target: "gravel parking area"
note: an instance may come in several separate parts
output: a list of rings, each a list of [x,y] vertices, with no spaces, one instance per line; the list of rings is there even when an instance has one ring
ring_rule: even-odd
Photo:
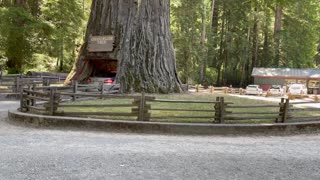
[[[5,120],[8,108],[16,108],[19,103],[6,102],[2,101],[0,107],[0,180],[49,179],[148,179],[242,179],[248,180],[265,179],[312,179],[316,180],[320,179],[320,134],[289,136],[244,136],[240,137],[232,136],[227,137],[217,136],[176,136],[108,133],[104,132],[91,132],[72,130],[55,130],[28,128],[8,124]]]

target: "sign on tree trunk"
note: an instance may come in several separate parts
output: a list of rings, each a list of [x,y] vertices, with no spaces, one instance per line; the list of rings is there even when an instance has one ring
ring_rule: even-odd
[[[110,59],[117,60],[118,64],[117,67],[116,82],[120,84],[120,93],[138,92],[157,93],[162,93],[181,92],[181,85],[176,68],[175,57],[170,30],[170,0],[147,0],[141,1],[125,0],[92,0],[91,12],[86,33],[85,42],[80,51],[78,59],[68,79],[75,79],[82,82],[96,70],[91,61],[87,61],[89,56],[93,59]],[[103,35],[112,35],[116,38]],[[102,35],[104,36],[90,36],[92,35]],[[115,45],[113,50],[113,42]],[[100,63],[108,63],[103,61]]]
[[[114,36],[110,35],[106,35],[108,36],[92,36],[89,38],[88,45],[88,52],[111,52],[113,51],[114,41]]]

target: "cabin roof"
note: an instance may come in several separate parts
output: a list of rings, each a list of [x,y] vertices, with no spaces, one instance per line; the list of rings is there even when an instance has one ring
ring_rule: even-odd
[[[253,68],[252,76],[255,77],[293,77],[300,78],[320,78],[320,69],[310,68]]]

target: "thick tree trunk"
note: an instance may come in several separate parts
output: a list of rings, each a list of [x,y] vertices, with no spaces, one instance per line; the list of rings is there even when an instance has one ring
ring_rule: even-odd
[[[118,67],[116,80],[120,85],[120,91],[124,93],[131,92],[147,92],[151,93],[158,92],[165,93],[181,91],[181,84],[176,71],[175,56],[171,40],[169,16],[169,0],[143,0],[139,1],[135,0],[93,0],[91,9],[91,13],[85,39],[85,43],[82,47],[79,57],[74,68],[69,75],[69,79],[84,80],[89,77],[93,68],[90,64],[90,59],[98,57],[101,59],[114,59],[118,60]],[[114,50],[110,53],[88,53],[87,46],[89,36],[110,35],[115,36]]]
[[[169,11],[170,7],[170,0],[142,0],[139,9],[137,18],[135,22],[135,27],[130,37],[130,44],[126,43],[122,53],[120,55],[121,61],[118,76],[123,92],[133,91],[158,92],[162,93],[177,92],[181,92],[180,81],[177,74],[175,60],[175,56],[172,42],[171,40]]]

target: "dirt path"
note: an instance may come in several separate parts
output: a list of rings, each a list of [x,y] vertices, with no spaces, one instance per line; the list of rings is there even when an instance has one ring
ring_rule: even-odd
[[[52,130],[29,128],[11,125],[4,121],[7,115],[7,110],[18,108],[18,102],[1,102],[0,107],[0,180],[21,179],[58,179],[142,179],[234,179],[259,180],[278,179],[284,180],[299,179],[320,179],[320,134],[278,137],[266,136],[232,137],[210,136],[174,136],[154,135],[122,134],[102,132],[93,132],[66,130]]]

